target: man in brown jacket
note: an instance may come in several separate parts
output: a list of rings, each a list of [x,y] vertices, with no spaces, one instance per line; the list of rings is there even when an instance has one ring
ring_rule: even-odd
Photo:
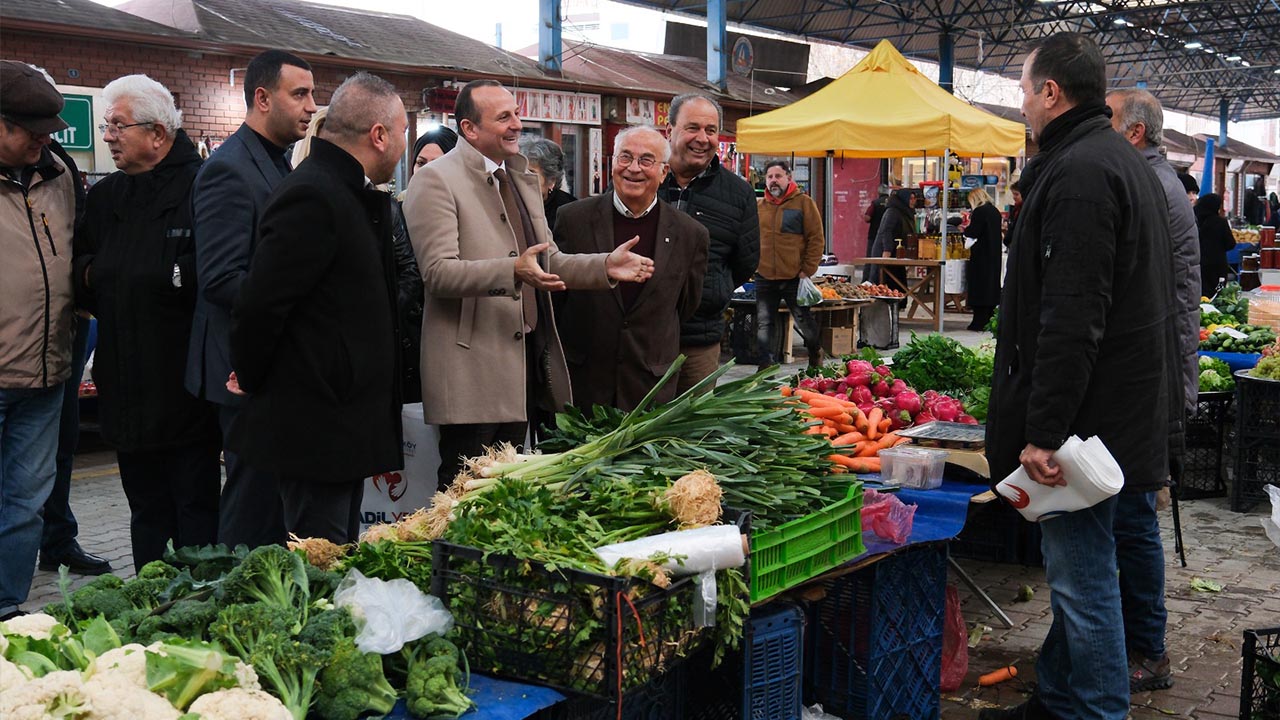
[[[782,160],[773,160],[766,167],[766,196],[759,200],[760,244],[760,259],[754,282],[757,306],[757,339],[762,367],[775,364],[778,347],[779,301],[784,299],[803,337],[808,354],[808,362],[811,367],[821,366],[822,352],[819,342],[817,322],[808,309],[797,304],[797,290],[800,279],[812,276],[817,270],[825,244],[822,220],[815,202],[793,182],[789,164]]]
[[[0,417],[0,538],[4,539],[4,551],[0,553],[0,622],[19,613],[19,605],[26,602],[41,540],[43,506],[53,488],[64,382],[70,376],[74,322],[71,254],[75,215],[75,185],[79,182],[64,162],[50,151],[51,134],[68,127],[58,116],[65,102],[60,94],[34,67],[16,61],[0,61],[0,258]]]
[[[664,175],[671,145],[655,128],[638,125],[620,132],[615,141],[611,191],[562,207],[555,229],[555,240],[564,253],[605,252],[638,237],[637,253],[654,258],[654,276],[643,285],[626,284],[607,290],[570,290],[557,316],[564,331],[564,343],[575,404],[586,409],[595,404],[611,406],[627,411],[634,409],[680,354],[680,325],[694,313],[700,303],[710,238],[706,227],[656,196]],[[669,402],[677,393],[677,381],[672,379],[656,394],[655,403]]]
[[[517,148],[522,128],[513,95],[494,80],[476,80],[461,89],[454,108],[460,131],[456,148],[416,171],[410,183],[403,209],[426,290],[421,365],[425,422],[440,425],[440,488],[452,482],[462,459],[500,442],[523,445],[530,420],[562,408],[572,400],[567,368],[547,294],[568,288],[605,290],[618,282],[643,282],[653,274],[654,261],[631,252],[635,239],[606,254],[562,255],[550,237],[537,182]]]

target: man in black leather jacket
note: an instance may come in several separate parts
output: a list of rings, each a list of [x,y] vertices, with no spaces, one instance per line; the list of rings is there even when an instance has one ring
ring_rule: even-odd
[[[669,137],[672,149],[668,175],[660,190],[660,197],[693,217],[709,230],[710,244],[701,302],[693,317],[683,323],[681,330],[681,353],[687,357],[679,378],[678,391],[683,392],[710,374],[718,366],[720,343],[725,329],[724,314],[734,289],[752,278],[759,260],[759,226],[756,196],[748,182],[720,164],[718,156],[719,131],[723,125],[723,111],[714,100],[700,94],[686,94],[673,98],[670,109]]]

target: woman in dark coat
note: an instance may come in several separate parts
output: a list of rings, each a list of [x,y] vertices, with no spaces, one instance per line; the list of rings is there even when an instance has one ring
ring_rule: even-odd
[[[1220,280],[1225,280],[1231,272],[1225,254],[1236,246],[1235,240],[1225,214],[1222,196],[1214,193],[1200,197],[1194,208],[1199,235],[1201,264],[1201,295],[1213,297]]]
[[[909,188],[895,190],[890,196],[870,253],[870,257],[895,257],[898,239],[906,241],[907,235],[915,232],[915,220],[914,209],[916,198],[914,191]],[[882,268],[882,277],[877,281],[884,282],[883,274],[895,275],[900,284],[904,283],[905,275],[901,268]]]
[[[991,202],[990,197],[980,187],[969,191],[967,200],[972,210],[969,223],[963,232],[965,236],[977,240],[970,249],[970,255],[967,265],[967,303],[973,312],[973,318],[967,329],[978,332],[985,328],[999,303],[1001,260],[1001,214]]]

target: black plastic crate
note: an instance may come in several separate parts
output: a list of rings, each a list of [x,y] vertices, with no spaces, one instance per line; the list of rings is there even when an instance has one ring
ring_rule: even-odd
[[[806,704],[818,703],[835,715],[863,720],[927,720],[939,718],[941,659],[948,555],[944,543],[908,548],[861,570],[823,584],[827,596],[812,606],[806,639]]]
[[[1227,492],[1226,469],[1228,430],[1232,416],[1231,410],[1234,392],[1200,392],[1196,412],[1187,419],[1182,475],[1178,480],[1178,495],[1180,499],[1191,499],[1226,496]]]
[[[710,629],[698,626],[691,611],[701,594],[693,576],[675,580],[665,589],[642,580],[601,575],[568,568],[549,569],[539,563],[437,540],[433,544],[432,592],[452,610],[458,637],[473,671],[547,686],[612,703],[676,668],[711,639]],[[741,533],[750,534],[750,512],[725,509],[726,521],[735,522]],[[742,569],[749,585],[750,560]]]
[[[1235,372],[1238,419],[1237,435],[1242,439],[1261,438],[1280,440],[1280,381],[1250,377],[1248,369]]]
[[[621,720],[690,720],[686,711],[688,689],[690,685],[688,663],[683,663],[668,672],[658,675],[648,682],[625,693],[622,701]],[[576,695],[531,715],[529,720],[616,720],[619,716],[617,706],[608,700],[587,696]]]
[[[1016,510],[1003,501],[997,499],[987,503],[970,503],[966,522],[960,534],[950,542],[950,553],[956,557],[999,563],[1038,566],[1044,564],[1040,548],[1041,531],[1038,524],[1026,521]]]
[[[1262,630],[1246,630],[1243,634],[1243,662],[1240,701],[1240,720],[1274,720],[1280,717],[1280,627]]]
[[[1267,498],[1264,487],[1269,484],[1280,484],[1280,441],[1272,438],[1251,438],[1240,435],[1236,440],[1234,471],[1231,486],[1231,510],[1244,513]]]

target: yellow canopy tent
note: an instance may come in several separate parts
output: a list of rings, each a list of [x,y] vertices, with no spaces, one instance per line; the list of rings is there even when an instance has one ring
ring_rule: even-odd
[[[738,121],[736,143],[738,152],[782,156],[791,155],[836,158],[877,158],[931,155],[946,158],[948,151],[963,156],[991,155],[1018,156],[1025,147],[1025,125],[1000,118],[963,102],[918,71],[886,40],[882,40],[859,64],[818,92],[787,106]],[[825,187],[827,218],[832,216],[832,163],[828,161]],[[945,262],[946,224],[944,219],[938,260]],[[939,291],[936,311],[938,332],[944,329]],[[942,205],[944,216],[948,209],[948,191],[944,182]],[[829,220],[826,228],[828,249],[831,241],[831,224]]]
[[[788,106],[738,121],[736,143],[738,151],[752,154],[822,156],[832,153],[837,157],[874,158],[928,155],[941,156],[948,150],[962,156],[992,155],[1017,156],[1025,146],[1025,125],[1000,118],[966,103],[946,91],[915,68],[886,40],[882,40],[859,64],[821,90]]]

